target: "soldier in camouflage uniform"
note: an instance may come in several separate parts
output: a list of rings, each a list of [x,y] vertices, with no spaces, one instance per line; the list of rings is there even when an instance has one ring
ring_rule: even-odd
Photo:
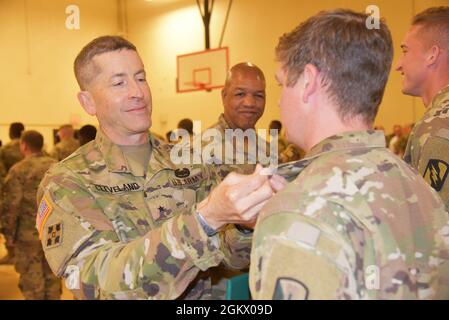
[[[4,200],[1,218],[6,241],[14,246],[16,254],[15,265],[16,270],[20,275],[19,286],[26,300],[32,300],[59,299],[61,292],[61,281],[54,276],[45,259],[44,255],[35,226],[36,204],[36,195],[39,184],[45,173],[56,161],[42,153],[43,139],[42,135],[35,131],[25,131],[21,136],[20,147],[25,157],[10,169],[6,178],[3,192]]]
[[[404,94],[421,97],[427,109],[423,117],[415,124],[409,139],[404,156],[404,160],[418,170],[424,178],[439,194],[445,203],[449,211],[449,185],[447,181],[449,170],[449,65],[449,7],[439,7],[437,8],[430,8],[416,15],[413,19],[412,25],[401,46],[404,53],[399,62],[396,69],[404,76],[402,90]]]
[[[78,299],[206,299],[211,297],[211,284],[208,269],[223,262],[234,269],[248,266],[251,235],[244,226],[253,224],[261,207],[272,194],[284,186],[275,179],[260,175],[260,166],[252,176],[231,174],[217,186],[217,175],[210,167],[194,165],[175,166],[169,156],[171,146],[162,144],[148,133],[151,122],[151,98],[143,64],[134,45],[120,37],[106,36],[92,40],[75,59],[75,74],[82,91],[77,96],[87,113],[97,116],[100,126],[95,140],[84,145],[73,154],[52,168],[43,179],[38,194],[39,206],[36,223],[49,265],[57,276],[66,278],[66,283]]]
[[[0,207],[1,207],[3,200],[1,196],[1,188],[5,177],[8,171],[12,166],[24,158],[20,151],[20,138],[21,134],[24,129],[24,124],[17,122],[10,124],[9,131],[9,136],[11,140],[9,143],[0,148]],[[10,264],[14,263],[14,247],[9,246],[7,242],[5,246],[6,247],[7,255],[0,260],[0,264]],[[0,233],[2,227],[0,222]]]
[[[258,143],[255,128],[256,123],[263,114],[265,108],[266,96],[265,89],[266,85],[263,71],[253,63],[246,62],[234,65],[228,72],[224,87],[221,92],[224,111],[219,117],[217,123],[206,129],[201,135],[212,133],[214,138],[205,139],[201,141],[202,151],[213,146],[210,161],[216,164],[215,168],[223,179],[231,172],[248,174],[254,172],[257,161]],[[229,270],[224,266],[220,266],[211,270],[214,285],[213,290],[214,297],[223,296],[226,291],[227,280],[242,273],[243,271]],[[226,132],[247,134],[249,138],[240,140],[234,137],[232,147],[233,155],[226,155]],[[264,141],[266,152],[269,152],[269,145]],[[219,147],[222,156],[214,153]],[[195,138],[201,139],[202,135]]]
[[[23,159],[23,155],[20,152],[20,138],[21,134],[24,129],[23,124],[17,122],[11,124],[9,130],[9,134],[11,141],[0,148],[0,160],[5,170],[5,175],[11,167],[19,161]]]
[[[224,88],[222,90],[222,99],[224,111],[219,117],[218,122],[204,131],[212,134],[218,138],[209,137],[202,140],[202,151],[206,148],[212,149],[210,161],[218,164],[217,169],[223,178],[230,172],[235,172],[248,174],[253,172],[257,162],[259,162],[257,157],[259,144],[258,143],[255,128],[256,123],[263,114],[265,106],[265,78],[262,70],[252,63],[247,62],[234,65],[228,73]],[[226,154],[226,133],[245,134],[250,138],[240,140],[236,138],[232,140],[234,153],[231,155]],[[264,140],[260,141],[266,146],[265,154],[269,154],[269,146]],[[221,156],[213,153],[217,148],[221,148]]]
[[[67,124],[60,127],[58,131],[58,135],[60,140],[54,147],[52,151],[50,152],[50,156],[54,158],[59,161],[63,160],[80,147],[79,141],[74,138],[74,131],[72,125]]]
[[[449,221],[442,202],[437,195],[414,170],[387,149],[383,132],[371,130],[384,90],[391,65],[393,53],[391,35],[386,25],[381,20],[379,29],[367,29],[365,23],[368,15],[340,9],[321,13],[312,17],[281,38],[277,48],[277,57],[281,64],[276,76],[282,87],[280,102],[282,121],[292,142],[307,150],[306,158],[299,162],[297,167],[302,169],[296,179],[272,198],[262,210],[254,234],[250,271],[250,286],[254,299],[449,299]]]

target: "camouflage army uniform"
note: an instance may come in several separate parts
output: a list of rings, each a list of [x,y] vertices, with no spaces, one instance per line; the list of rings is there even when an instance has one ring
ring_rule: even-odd
[[[51,165],[57,162],[54,159],[40,154],[36,154],[28,157],[20,161],[11,168],[6,178],[3,193],[4,198],[3,211],[1,218],[5,236],[6,239],[14,243],[16,256],[15,263],[15,268],[20,275],[19,286],[23,294],[26,299],[59,299],[61,292],[61,281],[53,275],[45,259],[44,255],[35,226],[36,206],[36,195],[38,186],[44,175]]]
[[[200,142],[204,153],[205,148],[212,147],[216,143],[221,143],[222,149],[222,156],[220,157],[212,152],[211,155],[211,161],[217,164],[216,168],[222,178],[231,172],[235,172],[245,174],[253,173],[257,162],[258,158],[254,157],[249,154],[250,149],[247,138],[244,141],[244,150],[242,151],[238,144],[234,143],[233,148],[234,152],[231,158],[225,154],[225,137],[226,139],[225,130],[228,129],[232,129],[226,121],[223,114],[221,114],[217,123],[207,129],[208,130],[217,130],[221,136],[221,140],[215,140],[213,139]],[[270,151],[270,146],[264,139],[263,142],[266,147],[265,151],[268,155]],[[240,155],[244,159],[243,163],[238,163]],[[256,149],[257,155],[259,151],[257,148],[258,146],[258,141],[255,141],[256,145]],[[223,165],[223,159],[225,159],[225,163]],[[218,145],[214,150],[218,149]]]
[[[64,159],[70,155],[79,148],[79,142],[75,138],[71,138],[69,139],[63,140],[59,142],[55,145],[53,149],[50,153],[50,156],[54,158],[59,161],[63,160]]]
[[[2,186],[3,186],[6,175],[11,167],[18,162],[24,158],[20,151],[20,139],[13,139],[7,144],[0,148],[0,208],[4,200],[1,191]],[[8,256],[11,258],[15,257],[14,248],[7,245],[6,244],[6,248],[8,252]],[[0,232],[2,232],[2,226],[0,222]],[[2,214],[0,211],[0,217]]]
[[[195,166],[175,167],[169,160],[170,145],[162,144],[150,136],[151,154],[147,171],[130,168],[120,148],[99,131],[95,140],[83,146],[76,152],[52,168],[41,183],[38,195],[40,203],[37,218],[37,225],[48,262],[55,274],[65,278],[76,297],[87,299],[205,299],[211,298],[211,285],[208,269],[224,261],[229,266],[240,269],[248,266],[251,238],[230,225],[223,231],[211,237],[207,236],[197,219],[195,203],[203,199],[217,181],[215,173],[206,166]]]
[[[279,158],[281,163],[296,161],[301,159],[305,156],[305,152],[294,144],[288,144],[284,150],[280,153]]]
[[[5,175],[13,165],[23,159],[23,157],[20,151],[20,140],[18,139],[14,139],[2,147],[0,149],[0,162],[2,162],[3,170]]]
[[[418,170],[427,182],[435,189],[446,204],[446,208],[449,212],[449,184],[446,183],[449,170],[449,85],[439,92],[427,109],[422,119],[414,126],[409,139],[404,156],[404,160]]]
[[[250,271],[250,285],[253,298],[260,299],[414,299],[449,298],[448,260],[449,256],[449,222],[443,204],[437,195],[416,172],[385,148],[385,138],[381,131],[365,131],[341,134],[325,139],[310,150],[305,157],[308,163],[296,179],[272,198],[262,210],[254,234]]]
[[[232,129],[227,122],[223,114],[221,114],[217,122],[206,130],[207,131],[215,129],[221,135],[221,139],[201,141],[202,152],[207,148],[218,142],[221,143],[222,149],[222,153],[221,157],[211,152],[211,161],[214,161],[216,170],[222,178],[226,177],[230,172],[235,172],[243,174],[250,174],[254,172],[257,159],[249,156],[248,152],[249,148],[247,139],[245,138],[243,154],[237,143],[234,143],[233,148],[234,152],[232,157],[227,157],[225,153],[225,146],[226,140],[225,130]],[[230,270],[222,265],[221,266],[211,269],[213,288],[213,298],[220,298],[225,296],[227,284],[227,280],[248,271],[246,270]],[[266,146],[266,154],[269,154],[269,144],[263,140]],[[243,163],[238,163],[239,155],[243,157]],[[225,164],[223,164],[223,159],[225,159]],[[219,145],[215,148],[218,149]]]

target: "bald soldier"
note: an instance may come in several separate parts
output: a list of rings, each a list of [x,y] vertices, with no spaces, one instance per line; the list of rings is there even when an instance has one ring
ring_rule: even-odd
[[[36,195],[39,184],[47,170],[56,162],[53,158],[46,156],[42,153],[43,141],[42,135],[36,131],[31,130],[23,132],[20,141],[20,149],[25,158],[16,164],[8,171],[3,192],[4,201],[2,211],[0,216],[6,240],[10,246],[14,246],[16,255],[15,268],[20,275],[19,282],[19,287],[26,300],[55,300],[60,299],[61,289],[61,281],[54,276],[45,259],[44,255],[35,226],[36,202]]]
[[[449,253],[449,221],[442,202],[437,195],[416,172],[386,148],[384,132],[371,129],[383,95],[393,57],[392,39],[387,27],[381,20],[379,29],[367,29],[365,23],[368,15],[341,9],[317,14],[280,38],[276,51],[279,67],[276,77],[282,88],[280,100],[281,118],[291,141],[305,150],[308,164],[292,183],[273,197],[261,211],[254,233],[250,270],[250,287],[254,299],[449,299],[448,265]]]
[[[266,85],[264,75],[261,69],[255,65],[249,62],[235,64],[228,72],[224,87],[221,94],[224,111],[219,117],[217,122],[202,133],[209,132],[210,136],[203,137],[202,144],[202,150],[209,146],[212,150],[211,155],[211,159],[214,163],[219,164],[218,169],[221,176],[225,177],[229,172],[250,173],[254,171],[255,166],[258,161],[257,154],[258,150],[257,137],[255,129],[255,125],[263,114],[265,108],[266,96],[265,89]],[[226,132],[231,133],[228,147],[232,147],[233,154],[226,153]],[[220,147],[221,154],[213,153]],[[210,147],[215,144],[219,143],[215,149]],[[232,138],[233,133],[238,138]],[[268,148],[265,144],[266,152],[268,152]],[[244,134],[248,137],[244,140]]]
[[[79,141],[74,138],[74,130],[71,124],[65,124],[67,125],[62,125],[59,129],[57,134],[60,140],[54,147],[50,154],[52,157],[59,161],[63,160],[76,150],[80,146]]]
[[[224,86],[221,92],[223,110],[216,123],[204,131],[197,139],[201,139],[202,150],[213,147],[210,161],[216,164],[216,169],[224,179],[230,172],[245,173],[250,173],[254,171],[257,161],[258,143],[255,128],[257,122],[263,114],[265,108],[266,96],[265,90],[266,86],[264,74],[259,67],[249,62],[243,62],[233,65],[227,74]],[[242,271],[230,270],[223,266],[211,270],[213,283],[213,298],[223,298],[226,292],[227,280],[242,273]],[[232,149],[232,154],[226,152],[227,147]],[[226,139],[227,134],[233,139]],[[232,138],[233,133],[237,138]],[[221,154],[216,153],[218,149]]]
[[[426,109],[424,115],[415,125],[410,135],[404,156],[404,160],[418,170],[424,178],[439,194],[445,203],[449,211],[449,185],[447,178],[449,171],[449,37],[449,7],[438,7],[428,9],[418,14],[413,18],[412,25],[401,45],[403,55],[400,59],[396,68],[403,76],[402,92],[407,95],[421,97]]]
[[[219,184],[213,168],[196,165],[175,166],[169,156],[171,147],[160,142],[149,133],[152,106],[150,89],[146,79],[145,69],[134,45],[121,37],[105,36],[93,40],[82,49],[75,61],[75,74],[81,89],[77,97],[87,113],[96,116],[99,122],[99,129],[95,140],[84,145],[73,154],[56,165],[47,173],[40,186],[38,196],[39,206],[36,223],[48,262],[56,276],[65,278],[68,286],[78,299],[207,299],[211,297],[211,283],[208,269],[223,262],[231,268],[241,269],[248,265],[251,236],[246,228],[254,223],[260,208],[273,193],[283,187],[281,181],[260,174],[261,166],[250,176],[232,174]]]

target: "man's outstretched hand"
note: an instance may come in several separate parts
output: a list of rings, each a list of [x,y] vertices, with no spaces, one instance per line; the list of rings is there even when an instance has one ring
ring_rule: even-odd
[[[217,230],[227,224],[237,224],[249,228],[253,228],[257,220],[258,213],[268,200],[277,192],[283,189],[287,183],[282,177],[274,175],[270,176],[262,174],[263,167],[258,164],[253,174],[249,175],[243,175],[235,173],[231,173],[218,185],[214,188],[207,198],[198,204],[197,210],[203,217],[209,226]]]

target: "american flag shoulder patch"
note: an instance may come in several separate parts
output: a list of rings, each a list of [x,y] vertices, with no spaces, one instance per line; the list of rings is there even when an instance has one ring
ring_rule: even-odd
[[[42,232],[43,227],[47,219],[53,208],[49,201],[47,200],[45,196],[44,196],[41,201],[39,205],[36,220],[36,227],[39,233],[39,238],[41,238]]]

